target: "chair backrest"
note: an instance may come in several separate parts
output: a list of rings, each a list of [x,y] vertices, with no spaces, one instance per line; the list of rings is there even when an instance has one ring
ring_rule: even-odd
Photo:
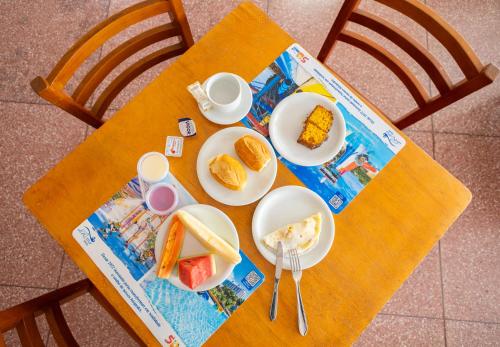
[[[491,83],[498,74],[498,69],[491,64],[483,66],[479,59],[464,39],[434,11],[419,1],[415,0],[374,0],[395,10],[412,19],[422,26],[444,46],[451,55],[463,73],[465,78],[457,83],[452,83],[445,70],[435,57],[428,52],[421,44],[393,24],[380,17],[359,8],[360,0],[345,0],[337,17],[318,55],[318,59],[324,63],[337,41],[345,42],[363,50],[381,62],[395,74],[407,88],[417,104],[417,108],[411,111],[394,122],[397,127],[402,129],[472,93]],[[381,46],[364,36],[344,28],[349,21],[370,29],[390,40],[413,58],[427,73],[439,92],[437,96],[431,97],[412,72],[397,58]]]
[[[3,338],[3,334],[12,329],[16,329],[22,346],[44,346],[44,342],[40,334],[36,321],[36,317],[44,314],[55,342],[59,346],[78,346],[77,342],[72,334],[61,309],[61,305],[74,299],[86,293],[90,293],[99,304],[119,323],[140,346],[144,346],[144,343],[128,324],[91,282],[87,278],[64,287],[45,294],[41,296],[9,308],[0,312],[0,346],[5,346],[5,342]]]
[[[63,109],[90,125],[96,128],[103,124],[102,117],[113,100],[129,83],[143,72],[161,62],[184,53],[187,49],[193,45],[193,38],[183,9],[181,0],[147,0],[132,6],[114,15],[97,25],[75,43],[56,65],[47,78],[37,77],[30,84],[38,95],[55,105]],[[84,77],[71,96],[65,90],[65,86],[76,71],[88,57],[109,39],[130,26],[157,15],[167,13],[172,21],[146,31],[128,40],[117,47],[100,60]],[[129,57],[144,48],[153,44],[173,37],[180,37],[180,42],[160,49],[144,57],[129,67],[113,80],[99,96],[89,109],[85,105],[100,84],[113,69]]]
[[[92,287],[91,282],[86,279],[60,289],[51,292],[0,312],[0,346],[4,346],[3,334],[7,331],[15,328],[18,333],[20,341],[23,346],[44,346],[35,318],[41,314],[45,314],[49,327],[55,340],[58,345],[74,346],[78,345],[71,332],[67,324],[61,309],[60,305],[88,292]]]

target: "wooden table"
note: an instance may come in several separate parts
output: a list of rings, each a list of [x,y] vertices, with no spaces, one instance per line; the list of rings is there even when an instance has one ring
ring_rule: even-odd
[[[252,4],[244,3],[232,12],[111,119],[26,192],[24,202],[55,239],[149,346],[158,342],[72,237],[70,232],[136,174],[136,162],[145,151],[163,151],[166,135],[178,135],[177,118],[187,115],[197,121],[198,133],[195,137],[186,139],[183,157],[170,159],[172,172],[199,202],[214,205],[229,215],[238,229],[242,249],[266,275],[267,280],[209,340],[206,345],[214,346],[237,342],[242,345],[291,344],[308,346],[347,345],[353,342],[469,203],[471,194],[461,183],[405,136],[407,144],[343,212],[335,216],[336,234],[333,247],[328,255],[320,264],[304,272],[302,283],[303,298],[309,319],[309,334],[302,338],[297,331],[295,289],[289,273],[284,274],[280,288],[279,318],[271,324],[268,317],[274,269],[257,251],[251,236],[251,220],[256,204],[240,207],[229,207],[216,202],[202,190],[195,172],[195,164],[198,151],[207,137],[222,128],[204,119],[185,87],[196,80],[202,81],[218,71],[231,71],[250,81],[295,41]],[[275,187],[302,183],[280,162]]]

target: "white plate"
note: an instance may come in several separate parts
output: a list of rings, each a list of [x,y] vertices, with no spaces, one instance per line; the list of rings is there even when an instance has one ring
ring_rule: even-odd
[[[224,204],[234,206],[240,206],[249,204],[259,199],[267,193],[274,183],[277,171],[277,161],[274,150],[266,138],[257,132],[253,130],[243,127],[229,127],[215,133],[205,141],[199,152],[197,160],[197,172],[198,178],[204,190],[214,199]],[[248,178],[247,183],[243,190],[239,191],[235,191],[227,188],[217,182],[210,172],[208,164],[211,158],[224,153],[230,155],[241,162],[247,173]],[[259,172],[254,171],[248,168],[239,158],[235,151],[234,144],[238,139],[246,135],[250,135],[256,137],[266,145],[271,155],[271,160],[263,170]]]
[[[235,123],[239,121],[245,117],[248,113],[252,105],[253,99],[253,95],[249,85],[244,79],[237,75],[231,74],[239,80],[241,88],[241,101],[239,105],[233,110],[229,112],[217,111],[210,109],[206,111],[202,110],[200,106],[199,107],[201,113],[209,120],[214,123],[223,125],[227,125]],[[206,80],[201,87],[205,90],[206,84]]]
[[[273,110],[269,125],[269,130],[271,141],[278,152],[287,160],[298,165],[307,166],[315,166],[320,165],[332,159],[340,150],[344,142],[346,131],[345,121],[340,110],[336,106],[333,101],[319,94],[308,92],[303,92],[290,95],[281,101]],[[320,105],[332,111],[334,116],[334,121],[330,130],[328,139],[319,147],[312,150],[297,142],[307,117],[316,105]]]
[[[335,232],[335,226],[331,211],[327,205],[319,195],[309,189],[298,186],[284,186],[269,192],[259,203],[254,213],[252,221],[252,232],[254,241],[259,251],[265,259],[275,265],[276,259],[275,252],[265,246],[262,240],[264,236],[287,224],[298,222],[319,211],[322,215],[322,228],[318,243],[311,249],[299,256],[302,269],[306,269],[315,265],[323,259],[329,251],[333,243]],[[288,255],[285,249],[285,255],[283,265],[285,269],[290,270],[290,265]]]
[[[188,212],[198,219],[219,236],[225,240],[236,249],[239,250],[239,238],[235,227],[231,220],[225,213],[214,207],[202,204],[195,204],[182,207],[178,210],[183,210]],[[216,274],[208,279],[194,290],[191,289],[182,283],[178,276],[178,265],[176,265],[173,272],[168,280],[175,286],[183,290],[198,292],[211,289],[220,284],[231,274],[235,265],[228,262],[218,255],[214,255],[216,266]],[[209,251],[186,229],[184,242],[181,251],[180,257],[192,256],[209,253]],[[168,228],[175,213],[172,213],[162,225],[161,229],[157,233],[155,245],[155,258],[160,261]]]

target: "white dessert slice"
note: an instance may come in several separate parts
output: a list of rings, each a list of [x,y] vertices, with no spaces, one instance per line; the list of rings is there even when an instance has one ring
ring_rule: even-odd
[[[286,225],[272,232],[264,237],[263,241],[266,246],[276,251],[279,240],[282,242],[285,250],[296,248],[298,253],[299,254],[303,254],[315,246],[318,241],[321,230],[322,216],[319,212],[312,215],[299,222]]]
[[[232,264],[237,264],[241,261],[241,257],[238,251],[231,246],[228,242],[221,238],[195,217],[189,213],[183,210],[179,210],[176,214],[179,218],[184,226],[191,232],[193,236],[205,246],[209,250],[219,255]]]

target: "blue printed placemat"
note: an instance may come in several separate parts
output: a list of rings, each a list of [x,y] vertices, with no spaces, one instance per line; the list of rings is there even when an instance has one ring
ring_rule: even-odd
[[[134,178],[73,231],[73,236],[80,245],[163,346],[199,346],[205,342],[255,290],[264,281],[264,276],[240,249],[242,261],[236,266],[228,278],[220,285],[208,291],[194,292],[180,290],[168,281],[156,277],[156,261],[154,253],[156,234],[168,216],[159,216],[150,212],[142,199],[138,179]],[[169,175],[165,181],[175,186],[179,195],[179,207],[197,203],[194,199],[173,175]]]
[[[326,201],[333,213],[338,214],[352,201],[405,145],[405,140],[321,64],[298,44],[293,44],[250,83],[253,94],[253,104],[249,113],[241,122],[268,137],[268,124],[274,108],[282,100],[293,93],[312,92],[320,94],[333,100],[342,113],[345,120],[347,133],[344,145],[339,154],[323,165],[310,167],[296,165],[279,156],[280,160],[308,187],[317,193]]]

